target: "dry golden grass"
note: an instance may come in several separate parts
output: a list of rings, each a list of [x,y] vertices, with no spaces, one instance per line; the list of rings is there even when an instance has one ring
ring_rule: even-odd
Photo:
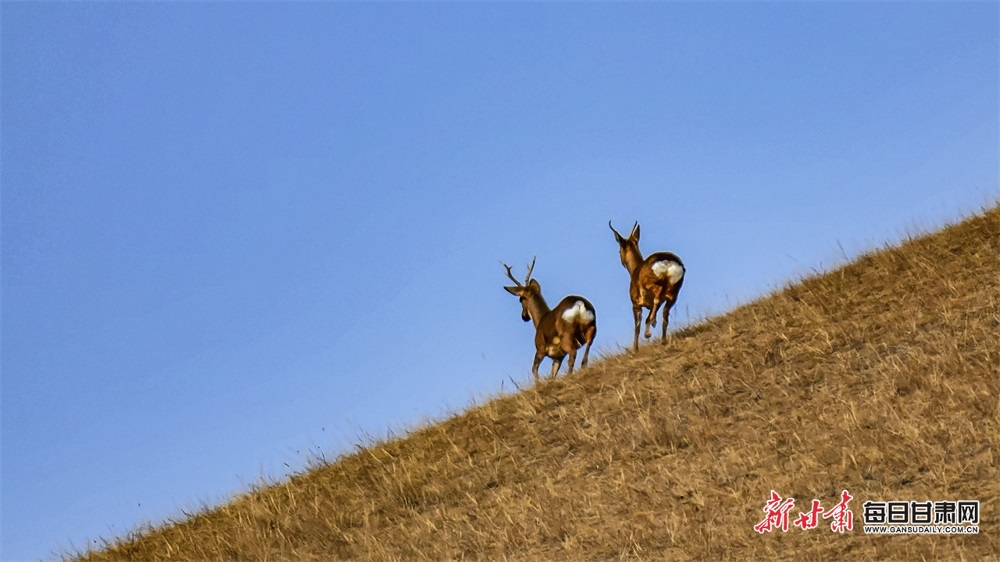
[[[510,559],[514,560],[693,559],[925,559],[980,560],[1000,557],[1000,418],[1000,207],[899,247],[863,255],[859,260],[677,333],[671,346],[647,345],[637,353],[611,357],[569,377],[496,400],[392,442],[372,446],[284,482],[246,494],[231,503],[84,555],[87,560],[149,560]],[[981,499],[981,534],[960,536],[876,536],[862,533],[863,501]],[[759,534],[753,530],[771,490],[797,499],[793,517],[814,498],[831,508],[844,488],[853,493],[854,530],[838,535],[824,521],[817,529]]]

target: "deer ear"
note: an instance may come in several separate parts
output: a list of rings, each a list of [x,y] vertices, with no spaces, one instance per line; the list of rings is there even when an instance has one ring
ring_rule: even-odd
[[[533,288],[540,293],[541,292],[541,288],[539,283],[535,279],[531,279],[528,284],[528,286]]]
[[[611,221],[609,221],[609,226],[614,234],[616,240],[620,245],[624,244],[625,240],[613,227]]]
[[[521,289],[520,287],[512,286],[504,286],[504,289],[510,293],[516,296],[521,296]]]
[[[630,235],[630,239],[634,239],[637,243],[638,242],[640,235],[640,225],[636,222]]]

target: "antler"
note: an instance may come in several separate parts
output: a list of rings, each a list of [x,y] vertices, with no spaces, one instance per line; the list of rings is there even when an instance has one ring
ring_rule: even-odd
[[[630,232],[630,238],[634,235],[635,235],[639,225],[637,221],[636,220]]]
[[[524,283],[527,285],[531,279],[531,275],[537,256],[538,255],[534,256],[532,261],[530,265],[528,266],[526,278]]]
[[[534,256],[532,261],[527,270],[527,274],[523,285],[513,276],[512,272],[511,267],[502,261],[499,262],[505,267],[507,275],[518,287],[523,287],[528,284],[531,279],[531,273],[535,264],[536,256]]]
[[[507,265],[501,260],[500,262],[506,269],[507,276],[519,287],[523,287],[523,285],[512,275],[511,266]]]

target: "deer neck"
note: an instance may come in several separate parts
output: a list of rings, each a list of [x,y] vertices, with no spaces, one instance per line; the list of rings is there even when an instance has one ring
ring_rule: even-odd
[[[626,252],[625,259],[625,266],[630,275],[634,273],[637,268],[641,267],[643,260],[641,253],[636,249],[630,249]]]
[[[537,328],[543,316],[550,311],[550,309],[543,297],[539,294],[525,300],[525,306],[532,321],[534,326]]]

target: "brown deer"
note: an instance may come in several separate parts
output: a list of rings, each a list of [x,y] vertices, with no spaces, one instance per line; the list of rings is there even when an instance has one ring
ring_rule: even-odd
[[[644,337],[651,338],[651,327],[655,327],[658,310],[664,305],[663,312],[662,343],[667,344],[667,329],[670,309],[675,303],[684,280],[685,268],[680,258],[675,254],[668,252],[657,252],[643,259],[638,245],[640,233],[640,226],[636,221],[628,238],[621,236],[608,221],[610,226],[620,247],[620,256],[622,264],[630,274],[630,294],[634,318],[634,333],[633,350],[638,350],[639,333],[643,307],[651,310],[646,320]]]
[[[555,309],[550,309],[542,296],[540,284],[530,276],[535,262],[533,258],[523,285],[512,275],[510,265],[500,262],[506,269],[507,275],[516,285],[503,287],[513,295],[518,296],[522,306],[522,318],[525,322],[532,320],[536,329],[535,340],[536,350],[532,367],[532,372],[537,383],[539,379],[538,367],[545,356],[552,358],[552,369],[550,379],[555,378],[565,356],[569,356],[568,374],[572,374],[578,350],[585,342],[586,346],[580,368],[587,366],[590,347],[596,334],[596,315],[594,307],[588,300],[581,296],[571,295],[564,298]]]

